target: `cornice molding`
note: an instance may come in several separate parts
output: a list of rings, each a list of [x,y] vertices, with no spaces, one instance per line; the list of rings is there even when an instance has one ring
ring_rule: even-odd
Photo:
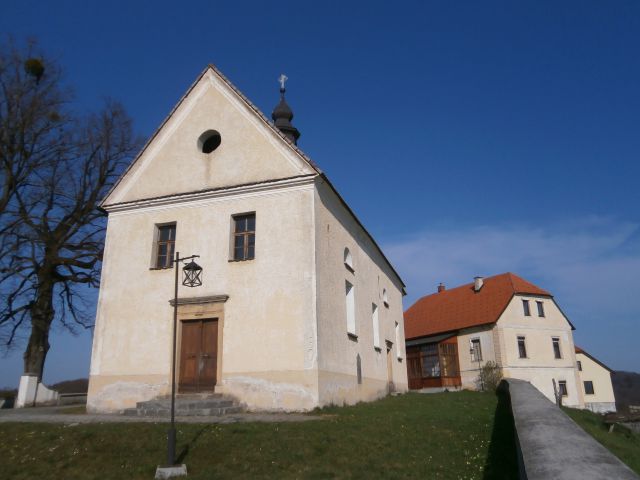
[[[177,303],[179,305],[195,305],[215,303],[224,303],[228,300],[229,296],[225,294],[221,294],[217,295],[197,297],[178,298]],[[171,299],[169,302],[171,306],[175,306],[175,300]]]
[[[227,187],[223,187],[143,199],[127,202],[116,203],[102,206],[109,214],[134,211],[153,208],[165,208],[169,206],[175,206],[204,204],[230,197],[236,197],[240,198],[302,188],[312,185],[317,173],[299,176]]]

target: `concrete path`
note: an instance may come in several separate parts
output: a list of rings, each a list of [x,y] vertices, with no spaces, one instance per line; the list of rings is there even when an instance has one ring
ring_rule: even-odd
[[[65,411],[77,410],[77,406],[63,406],[59,407],[42,407],[15,409],[0,409],[0,422],[25,422],[48,423],[78,424],[85,423],[169,423],[169,417],[140,417],[111,414],[81,414],[65,413]],[[199,417],[176,417],[176,423],[187,423],[205,424],[214,423],[221,424],[236,423],[259,422],[273,423],[280,422],[300,422],[323,419],[329,416],[289,413],[240,413],[221,416]]]

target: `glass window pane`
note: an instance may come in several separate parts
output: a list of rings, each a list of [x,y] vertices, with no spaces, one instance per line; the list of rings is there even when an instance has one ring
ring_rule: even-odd
[[[249,247],[253,247],[255,244],[255,235],[253,234],[251,234],[246,237],[248,237],[248,241]]]
[[[255,215],[250,215],[248,216],[247,217],[247,231],[255,231]]]
[[[236,235],[234,241],[234,247],[237,248],[243,248],[244,246],[244,236],[240,235]]]
[[[254,246],[248,246],[247,259],[253,259],[255,255],[254,254]]]
[[[236,231],[239,232],[243,232],[247,231],[247,218],[246,216],[237,217],[237,219],[236,225],[237,225]]]
[[[236,247],[234,250],[234,260],[244,260],[244,251],[243,247]]]

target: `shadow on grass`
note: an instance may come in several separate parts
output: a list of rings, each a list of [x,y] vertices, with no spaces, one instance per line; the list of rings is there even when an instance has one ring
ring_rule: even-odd
[[[200,437],[211,425],[205,425],[197,431],[193,437],[187,443],[178,455],[175,464],[179,464],[183,463],[185,459],[188,455],[191,447],[195,445]]]
[[[486,480],[493,479],[511,479],[518,478],[518,471],[517,452],[515,442],[515,428],[511,408],[508,390],[499,387],[497,394],[498,398],[498,403],[496,407],[493,428],[490,442],[489,451],[485,465],[483,478]]]

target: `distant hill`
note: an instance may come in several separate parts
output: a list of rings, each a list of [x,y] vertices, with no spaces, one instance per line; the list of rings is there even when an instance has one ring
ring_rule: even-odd
[[[611,375],[615,397],[616,397],[616,406],[619,411],[628,411],[628,405],[640,405],[640,374],[638,373],[621,371],[614,371]]]
[[[52,389],[62,394],[71,393],[87,393],[88,389],[88,379],[83,378],[81,379],[69,380],[60,382],[50,386],[48,388]]]

